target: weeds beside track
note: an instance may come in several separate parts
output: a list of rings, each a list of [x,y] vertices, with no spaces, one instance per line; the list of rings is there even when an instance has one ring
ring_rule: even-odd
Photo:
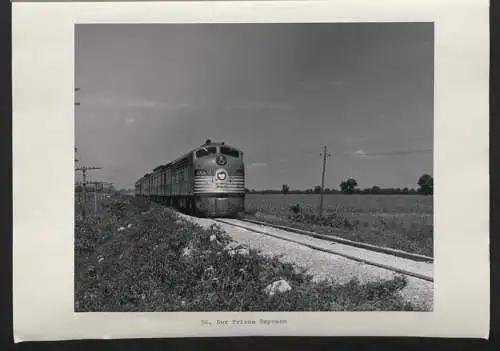
[[[132,197],[123,197],[110,200],[101,216],[76,221],[75,246],[75,308],[76,312],[104,311],[329,311],[414,310],[413,306],[402,299],[398,292],[407,285],[406,278],[398,276],[391,280],[362,284],[354,280],[342,285],[327,281],[313,282],[311,276],[297,270],[293,265],[281,262],[278,258],[268,258],[253,250],[249,250],[248,254],[233,254],[225,248],[232,243],[230,237],[215,226],[206,229],[176,216],[174,212],[162,206]],[[269,297],[264,291],[265,287],[279,279],[285,279],[292,287],[290,291]]]

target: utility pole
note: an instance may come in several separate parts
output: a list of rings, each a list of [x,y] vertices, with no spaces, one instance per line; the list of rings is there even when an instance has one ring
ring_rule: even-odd
[[[327,158],[328,157],[332,156],[328,152],[326,144],[323,148],[323,152],[319,155],[323,156],[323,161],[322,178],[321,185],[320,204],[320,208],[319,212],[321,216],[323,213],[323,206],[324,200],[323,202],[324,188],[325,175]]]
[[[77,154],[78,150],[75,142],[74,151],[75,152],[74,161],[76,163],[80,162],[79,161]],[[81,198],[82,194],[80,192],[78,195],[78,202],[81,202]],[[79,106],[80,104],[80,103],[75,101],[74,104],[75,106]],[[79,88],[75,88],[74,90],[75,92],[79,91]],[[75,114],[76,116],[76,113]]]
[[[76,106],[80,106],[80,102],[76,102],[76,100],[74,104]],[[80,88],[75,88],[74,91],[76,92],[80,90]]]
[[[99,181],[91,181],[86,183],[94,185],[93,194],[94,192],[94,213],[97,214],[98,205],[98,198],[97,193],[100,192],[104,189],[104,186],[105,182]]]
[[[74,148],[75,154],[75,162],[79,162],[79,161],[76,156],[77,150],[76,144]],[[74,104],[76,106],[80,106],[80,102],[75,101]],[[75,88],[74,91],[76,92],[80,90],[80,88]]]
[[[86,179],[86,172],[90,170],[97,170],[102,169],[102,167],[88,166],[84,166],[74,169],[77,171],[81,171],[82,173],[82,191],[83,201],[82,212],[83,218],[85,218],[86,194],[86,188],[87,184]]]

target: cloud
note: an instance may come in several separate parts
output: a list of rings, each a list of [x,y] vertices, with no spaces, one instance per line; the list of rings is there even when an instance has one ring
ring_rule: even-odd
[[[299,84],[305,87],[320,87],[324,88],[341,86],[346,84],[345,82],[340,80],[329,78],[319,78],[311,80],[306,80]]]
[[[358,150],[357,150],[353,152],[352,153],[353,156],[360,157],[367,157],[367,153],[364,150],[360,149]]]
[[[174,102],[154,100],[120,97],[105,97],[91,97],[80,100],[80,106],[95,106],[113,108],[128,108],[166,110],[171,110],[200,109],[204,108],[215,109],[242,110],[286,110],[290,108],[289,104],[279,102],[254,100],[246,101],[221,101],[213,103],[201,102]]]
[[[275,102],[257,101],[243,101],[242,102],[230,103],[225,105],[227,108],[234,109],[259,110],[283,110],[291,107],[287,104]]]
[[[162,101],[140,100],[135,101],[125,102],[123,105],[126,107],[144,108],[149,109],[163,109],[178,110],[191,107],[191,104],[181,103],[173,103]]]
[[[255,163],[251,163],[247,166],[249,167],[253,167],[255,168],[259,167],[263,167],[267,166],[267,163],[261,162],[253,162]]]
[[[379,154],[368,153],[361,149],[359,149],[351,153],[351,155],[357,158],[362,159],[376,159],[381,157],[383,155]]]
[[[99,97],[95,98],[91,98],[81,101],[81,106],[107,106],[115,108],[134,108],[147,109],[178,110],[187,108],[194,107],[192,104],[184,103],[174,103],[166,101],[161,101],[142,99],[130,99],[126,98],[106,97]]]
[[[133,117],[129,117],[131,118],[127,118],[125,121],[126,126],[127,125],[131,124],[135,122],[135,118]]]

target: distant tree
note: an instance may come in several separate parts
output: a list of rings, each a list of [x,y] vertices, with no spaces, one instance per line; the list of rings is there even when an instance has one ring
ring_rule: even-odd
[[[341,182],[340,187],[341,191],[346,194],[353,194],[355,191],[358,184],[356,180],[352,178],[350,178],[345,181]]]
[[[380,187],[375,185],[375,187],[374,185],[371,189],[371,193],[377,194],[381,192],[381,188]]]
[[[409,189],[410,188],[407,187],[403,188],[402,192],[405,194],[408,194],[409,193]]]
[[[320,193],[321,191],[321,186],[318,185],[314,187],[313,190],[315,193]]]
[[[290,189],[288,185],[287,184],[283,184],[282,187],[282,191],[281,191],[283,194],[283,207],[285,207],[285,202],[286,204],[285,198],[288,193],[289,193]]]
[[[251,191],[247,188],[245,188],[244,191],[245,193],[249,193]]]
[[[419,192],[425,195],[429,195],[433,194],[433,177],[428,174],[424,174],[419,178],[417,183],[419,187],[418,192]]]
[[[289,194],[290,188],[287,184],[283,184],[282,187],[282,192],[285,196],[288,192]]]
[[[346,181],[342,181],[339,185],[340,189],[341,192],[345,192],[345,191],[347,188],[347,183]]]

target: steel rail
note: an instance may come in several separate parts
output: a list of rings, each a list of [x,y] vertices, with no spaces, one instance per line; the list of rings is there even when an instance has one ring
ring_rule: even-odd
[[[283,240],[291,242],[317,250],[340,256],[345,258],[366,264],[389,270],[395,272],[431,282],[434,281],[433,277],[423,274],[412,272],[408,270],[376,262],[351,255],[334,250],[322,247],[317,245],[301,242],[301,241],[283,237],[279,235],[272,234],[267,232],[258,230],[254,228],[249,227],[233,223],[220,219],[216,219],[212,219],[216,222],[222,223],[257,233],[277,238]]]
[[[419,261],[431,263],[433,262],[433,257],[426,256],[412,253],[400,250],[383,247],[342,238],[337,236],[321,234],[296,228],[264,222],[248,219],[239,219],[239,220],[260,225],[267,226],[313,237],[329,241],[341,243],[346,245],[358,247],[360,248],[383,253],[391,255],[416,261]]]

